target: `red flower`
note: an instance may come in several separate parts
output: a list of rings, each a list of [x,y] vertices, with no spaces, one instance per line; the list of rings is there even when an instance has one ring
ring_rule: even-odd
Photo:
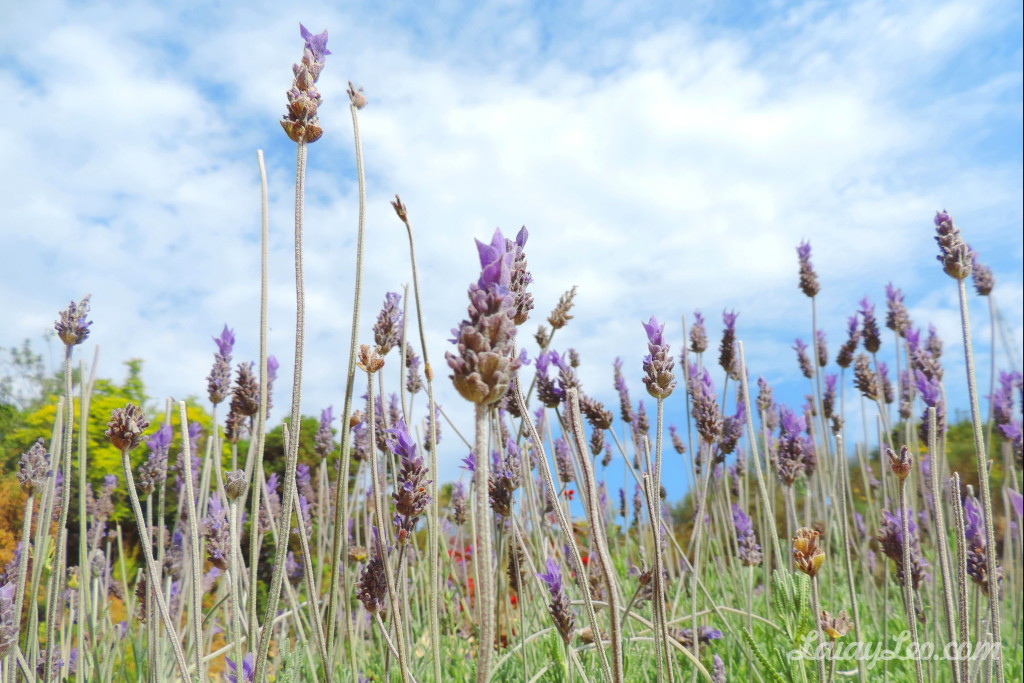
[[[570,489],[566,489],[564,493],[565,497],[570,501],[572,501],[574,497],[574,490]]]

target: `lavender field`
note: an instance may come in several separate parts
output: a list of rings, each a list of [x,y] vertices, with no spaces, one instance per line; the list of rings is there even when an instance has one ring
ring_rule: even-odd
[[[352,287],[338,292],[306,271],[328,246],[306,201],[327,191],[314,161],[326,132],[322,109],[342,107],[343,93],[320,94],[321,74],[344,65],[344,47],[301,25],[289,78],[283,64],[281,131],[295,160],[293,179],[269,172],[263,150],[247,160],[260,185],[260,221],[234,249],[259,260],[259,277],[223,285],[243,288],[259,320],[243,328],[230,308],[211,313],[228,323],[191,334],[205,341],[205,375],[190,380],[189,397],[148,395],[139,359],[127,359],[124,381],[98,376],[98,348],[141,331],[118,328],[93,311],[118,307],[84,291],[52,303],[52,343],[60,362],[51,372],[31,342],[9,348],[0,393],[0,681],[319,681],[753,681],[771,683],[825,681],[1012,681],[1024,679],[1024,551],[1020,310],[1007,319],[995,303],[996,271],[951,207],[917,215],[913,244],[876,301],[857,290],[828,289],[832,276],[814,265],[824,244],[815,237],[786,244],[789,289],[777,305],[786,337],[745,339],[744,315],[759,302],[755,292],[720,309],[700,306],[701,291],[633,298],[624,328],[632,341],[605,358],[570,346],[587,289],[574,286],[544,305],[536,285],[556,274],[535,264],[574,260],[573,252],[539,258],[530,227],[479,227],[476,241],[445,255],[429,245],[444,217],[426,216],[396,193],[389,206],[366,193],[376,159],[364,153],[360,124],[374,115],[373,84],[347,83],[348,127],[354,155],[343,164],[356,189],[357,210],[345,227]],[[915,316],[903,287],[924,277],[954,305],[943,322],[959,336],[943,339],[934,321]],[[271,274],[294,270],[292,349],[270,351],[269,337],[292,323],[270,315],[283,290],[271,287]],[[436,320],[446,273],[472,272],[462,300]],[[327,335],[343,367],[329,373],[309,347]],[[293,195],[292,226],[274,225],[271,205]],[[146,360],[187,374],[187,352]],[[314,405],[303,388],[328,384],[331,404]],[[322,314],[325,300],[351,333],[342,339]],[[840,328],[821,310],[838,300],[849,316]],[[765,372],[758,363],[784,353],[786,373]],[[294,260],[275,259],[272,243],[287,238]],[[387,248],[367,246],[369,232],[389,229]],[[382,269],[395,285],[376,289]],[[660,250],[638,238],[635,250]]]

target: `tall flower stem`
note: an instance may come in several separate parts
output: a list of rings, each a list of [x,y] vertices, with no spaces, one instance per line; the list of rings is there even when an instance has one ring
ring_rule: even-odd
[[[529,435],[532,440],[538,461],[538,465],[549,500],[557,501],[557,494],[542,441],[533,420],[529,419],[530,414],[521,390],[520,382],[514,382],[511,388],[520,413],[524,416],[524,422],[529,428]],[[576,575],[582,577],[586,576],[585,570],[579,550],[575,540],[572,528],[561,506],[556,503],[553,508],[566,545],[568,546]],[[589,590],[582,590],[584,603],[604,672],[607,679],[611,679],[611,670],[605,650],[591,595]]]
[[[135,486],[130,457],[128,448],[121,450],[126,487],[129,495],[130,502],[137,524],[145,561],[149,585],[156,585],[159,574],[153,555],[150,538],[150,531],[146,524]],[[159,614],[162,620],[173,651],[179,672],[183,680],[188,681],[193,679],[188,675],[188,666],[185,655],[171,619],[166,601],[164,600],[163,591],[157,588],[154,592]],[[191,477],[187,471],[184,478]]]
[[[476,675],[477,683],[486,683],[489,679],[495,636],[494,609],[494,577],[491,568],[493,550],[489,514],[489,481],[490,459],[487,447],[487,419],[488,405],[475,403],[475,445],[476,463],[475,476],[476,480],[475,491],[478,519],[474,553],[479,555],[482,563],[479,579],[479,590],[481,610],[480,617],[480,636]]]
[[[344,621],[346,634],[350,623],[349,601],[339,597],[347,594],[346,583],[346,573],[342,561],[343,553],[347,547],[348,497],[347,493],[351,444],[351,430],[347,424],[351,411],[355,377],[365,236],[365,208],[366,202],[365,177],[358,117],[358,108],[353,102],[350,106],[353,126],[354,143],[357,171],[359,204],[354,285],[354,297],[344,405],[341,415],[341,465],[335,485],[334,497],[335,511],[332,562],[332,578],[330,582],[328,618],[328,643],[335,643],[339,603],[344,605]]]
[[[202,575],[197,510],[191,475],[191,447],[188,431],[188,424],[185,401],[179,401],[179,416],[182,444],[182,478],[184,482],[184,491],[187,502],[186,514],[188,518],[191,568],[191,622],[196,672],[201,681],[205,680],[205,669],[202,665],[203,651],[203,644],[201,620],[202,612]]]
[[[903,564],[902,588],[906,615],[911,637],[915,650],[919,652],[919,645],[916,616],[915,618],[913,580],[911,568],[911,545],[909,525],[909,517],[911,513],[907,502],[906,487],[906,479],[901,478],[898,483],[898,489],[901,523],[901,533]],[[914,660],[915,671],[917,683],[923,683],[923,673],[921,660],[918,655]]]
[[[265,429],[268,395],[267,345],[268,309],[268,249],[269,235],[267,174],[262,150],[257,150],[257,158],[260,176],[261,194],[261,299],[260,322],[260,407],[256,417],[256,446],[254,457],[247,457],[245,471],[246,478],[251,490],[251,516],[252,522],[250,530],[250,571],[247,597],[248,619],[248,631],[250,639],[255,639],[259,629],[256,601],[256,594],[258,559],[261,535],[256,528],[256,522],[259,518],[260,497],[263,492],[262,478],[265,438]],[[216,457],[220,457],[221,451],[218,445]]]
[[[838,497],[842,546],[844,552],[847,586],[852,609],[856,642],[862,642],[857,592],[854,581],[853,564],[849,531],[848,505],[852,505],[852,500],[849,496],[848,469],[844,448],[844,441],[841,434],[835,434],[836,445],[839,492]],[[864,683],[866,675],[863,659],[858,658],[858,675],[860,682]],[[833,658],[832,664],[836,663]]]
[[[48,587],[47,617],[45,626],[48,656],[56,647],[55,639],[56,615],[59,601],[58,596],[61,582],[64,577],[64,567],[66,547],[68,510],[70,503],[71,481],[71,451],[73,427],[73,407],[71,363],[72,347],[68,344],[65,348],[64,371],[64,387],[65,403],[64,432],[61,443],[61,460],[54,466],[62,468],[61,502],[53,567],[53,572],[50,577]],[[53,676],[53,656],[46,657],[44,680],[50,681]]]
[[[287,552],[287,541],[294,503],[301,416],[301,393],[303,362],[304,322],[305,313],[303,267],[303,231],[304,193],[307,147],[304,141],[297,144],[295,196],[295,225],[294,242],[296,297],[296,324],[292,395],[290,422],[292,433],[286,458],[282,507],[283,513],[279,521],[280,529],[276,545],[274,566],[264,619],[264,628],[260,638],[256,660],[254,680],[262,680],[266,667],[266,661],[273,629],[272,622],[277,612],[284,575]],[[319,619],[319,610],[315,609],[315,597],[311,596],[314,605],[312,617]],[[330,670],[324,672],[330,681]]]
[[[821,625],[821,616],[822,612],[819,594],[818,582],[816,574],[810,577],[811,589],[812,615],[814,621],[819,643],[825,643],[824,635]],[[819,683],[825,683],[826,679],[826,672],[824,659],[820,656],[820,652],[814,654],[817,667]]]
[[[948,641],[956,652],[957,638],[955,623],[956,614],[953,599],[953,588],[949,568],[949,558],[948,537],[944,517],[944,507],[938,484],[941,471],[937,445],[937,419],[935,407],[928,407],[929,438],[928,449],[931,469],[930,476],[930,491],[933,503],[934,523],[938,545],[939,562],[943,592]],[[960,669],[956,660],[951,660],[954,680],[958,683],[962,680]]]
[[[975,375],[965,280],[958,279],[958,288],[968,385],[979,486],[984,516],[986,543],[986,559],[988,576],[996,577],[996,538],[994,533],[992,503],[988,467],[989,463],[984,442]],[[995,669],[997,683],[1003,683],[1004,675],[1000,650],[1002,645],[999,609],[999,590],[997,581],[992,579],[993,589],[989,591],[990,626],[995,646]]]
[[[428,578],[430,583],[429,596],[429,622],[432,661],[435,680],[441,680],[439,610],[439,569],[440,557],[439,540],[440,522],[437,459],[436,451],[437,439],[435,405],[432,368],[429,359],[424,326],[413,231],[406,210],[397,194],[393,205],[406,228],[409,242],[410,258],[417,317],[428,397],[429,430],[427,436],[429,448],[429,470],[435,474],[430,484],[431,500],[428,511],[428,557],[429,567]]]
[[[581,454],[580,463],[587,493],[586,500],[592,537],[600,562],[600,566],[608,595],[613,674],[612,680],[616,683],[621,683],[625,680],[621,638],[621,629],[619,599],[619,589],[615,574],[615,570],[607,543],[607,535],[600,507],[596,481],[591,460],[587,455],[579,405],[578,391],[571,387],[568,391],[571,424],[576,442]],[[662,401],[658,400],[658,413],[660,425]]]
[[[403,682],[407,683],[411,680],[403,620],[403,604],[397,588],[395,575],[387,556],[387,546],[386,519],[383,498],[385,492],[381,481],[377,457],[375,426],[375,415],[372,410],[368,415],[370,452],[370,469],[373,492],[374,515],[378,532],[372,542],[379,544],[377,550],[382,558],[387,589],[390,600],[392,620],[395,628],[396,648]],[[369,405],[373,406],[373,372],[367,372],[367,393]]]
[[[949,484],[950,503],[953,511],[954,525],[954,534],[957,541],[957,594],[959,634],[959,640],[961,644],[969,643],[969,617],[967,595],[967,554],[965,522],[961,497],[961,490],[959,473],[953,472]],[[965,658],[957,662],[961,668],[960,680],[969,681],[968,671],[969,659]]]

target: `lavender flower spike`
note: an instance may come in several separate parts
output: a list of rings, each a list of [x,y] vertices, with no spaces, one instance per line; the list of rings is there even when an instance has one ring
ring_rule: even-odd
[[[694,311],[694,322],[690,329],[690,350],[697,354],[702,353],[707,349],[709,344],[706,332],[704,317],[699,311]]]
[[[400,460],[399,471],[397,475],[397,486],[392,496],[396,511],[394,521],[397,531],[398,544],[405,543],[431,499],[427,486],[431,481],[425,479],[428,471],[422,458],[418,455],[416,444],[409,434],[405,422],[399,419],[393,429],[387,430],[387,446]]]
[[[649,322],[642,324],[647,334],[649,354],[643,359],[643,369],[645,373],[643,381],[647,388],[649,394],[656,399],[662,400],[670,396],[676,384],[673,372],[674,360],[670,352],[669,346],[664,340],[664,324],[659,324],[655,317],[651,316]]]
[[[333,412],[333,406],[327,406],[321,413],[318,430],[314,440],[314,452],[321,458],[326,458],[334,450],[332,423],[334,419]]]
[[[799,261],[799,286],[801,290],[807,297],[812,298],[816,296],[820,291],[820,285],[815,271],[811,262],[811,244],[807,241],[802,241],[796,249]]]
[[[959,230],[954,224],[950,215],[946,211],[936,212],[934,220],[937,234],[935,238],[940,248],[940,254],[936,257],[943,265],[944,272],[951,277],[961,281],[967,278],[972,272],[972,253],[970,248],[964,241]]]
[[[401,295],[394,292],[386,292],[384,303],[373,328],[374,338],[378,353],[382,356],[386,356],[391,349],[399,344],[403,325],[403,314],[400,306]]]
[[[225,324],[221,336],[212,338],[219,350],[215,354],[215,362],[207,379],[208,385],[208,395],[211,403],[215,405],[220,403],[227,397],[231,382],[231,356],[235,339],[234,333]]]
[[[16,628],[20,606],[15,606],[16,584],[13,580],[0,587],[0,660],[5,658],[18,642],[18,632]]]
[[[90,309],[89,302],[91,295],[86,295],[76,304],[73,300],[69,303],[68,307],[59,312],[59,319],[55,322],[54,327],[58,336],[67,347],[83,343],[88,336],[92,322],[86,319]]]
[[[225,658],[229,671],[227,675],[227,680],[231,683],[253,683],[255,673],[253,652],[249,652],[244,657],[241,663],[241,678],[239,675],[238,666],[234,661],[227,657]]]
[[[549,611],[554,620],[556,629],[566,644],[571,641],[575,624],[576,614],[564,590],[560,567],[554,559],[549,557],[546,563],[547,572],[536,574],[547,586],[551,599],[549,606]]]
[[[737,535],[738,549],[738,555],[742,563],[748,566],[756,566],[762,563],[762,553],[759,544],[757,543],[752,521],[748,515],[737,504],[733,502],[732,509],[733,520]]]
[[[321,103],[321,97],[315,85],[325,64],[325,57],[331,53],[326,49],[327,31],[314,35],[300,24],[300,33],[305,42],[302,59],[299,64],[293,64],[294,79],[292,88],[287,92],[288,104],[288,111],[280,123],[291,140],[297,143],[313,143],[322,136],[323,130],[319,125],[318,108]]]
[[[981,296],[988,296],[992,291],[995,284],[992,269],[978,261],[977,252],[972,252],[972,275],[973,283],[977,292]]]
[[[497,229],[489,243],[477,242],[482,272],[477,282],[470,285],[468,316],[454,331],[457,353],[447,352],[446,359],[453,372],[451,376],[456,388],[465,399],[481,405],[491,404],[501,399],[510,384],[513,372],[521,366],[521,359],[514,355],[515,325],[513,317],[515,312],[515,297],[510,293],[511,268],[515,254],[507,249],[506,240]]]

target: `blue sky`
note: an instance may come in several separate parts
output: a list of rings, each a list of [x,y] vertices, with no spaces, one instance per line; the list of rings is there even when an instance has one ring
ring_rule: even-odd
[[[575,318],[554,344],[581,352],[584,387],[612,405],[611,360],[623,356],[635,399],[641,397],[642,320],[658,315],[677,351],[681,315],[703,310],[716,346],[722,309],[736,309],[752,375],[765,375],[783,400],[799,404],[805,391],[790,346],[810,331],[808,302],[797,289],[795,245],[809,238],[823,287],[818,310],[834,354],[846,318],[865,294],[883,308],[886,282],[903,287],[915,324],[935,323],[947,345],[947,390],[953,407],[966,408],[955,289],[934,260],[932,213],[946,207],[997,278],[996,298],[1018,357],[1022,343],[1022,19],[1018,2],[824,3],[626,3],[378,3],[216,4],[7,3],[0,13],[0,161],[0,248],[5,256],[0,288],[0,347],[40,338],[66,301],[91,291],[101,375],[120,376],[125,358],[145,358],[144,377],[154,397],[203,395],[215,334],[226,321],[237,331],[236,360],[254,359],[258,351],[259,197],[255,149],[267,153],[271,197],[271,350],[283,361],[275,405],[287,406],[294,300],[291,258],[291,206],[294,147],[279,129],[293,62],[302,55],[297,23],[330,31],[330,57],[320,82],[325,138],[310,147],[306,227],[308,317],[304,413],[343,402],[357,203],[346,81],[364,86],[370,103],[361,115],[368,183],[368,241],[363,340],[386,292],[411,281],[403,233],[387,201],[400,192],[417,226],[427,326],[435,366],[441,371],[448,332],[465,315],[465,289],[477,268],[472,238],[527,225],[537,308],[526,337],[570,286],[579,285]],[[470,416],[439,371],[442,402],[466,429]],[[448,435],[441,476],[450,479],[464,453]],[[989,363],[987,327],[979,323],[975,338],[978,364]],[[684,488],[678,463],[667,471],[672,493]],[[669,421],[679,421],[682,404],[677,396],[668,403]],[[982,302],[972,297],[974,321],[987,321]]]

